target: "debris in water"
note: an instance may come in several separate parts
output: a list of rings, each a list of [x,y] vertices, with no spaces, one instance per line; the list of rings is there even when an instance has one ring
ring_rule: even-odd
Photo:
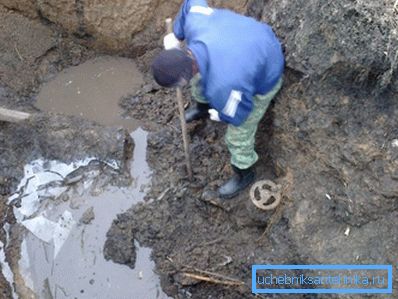
[[[41,215],[32,219],[26,220],[20,223],[25,227],[33,234],[38,238],[44,242],[49,243],[53,240],[54,246],[54,258],[56,257],[62,247],[75,223],[72,215],[69,211],[65,211],[57,222],[53,222]]]
[[[84,224],[88,225],[89,224],[94,220],[95,216],[94,211],[94,207],[90,207],[84,212],[80,220],[79,221],[80,224]]]
[[[43,241],[47,243],[50,243],[53,238],[55,228],[56,224],[55,222],[51,221],[46,218],[42,216],[38,216],[38,217],[21,222],[23,223],[21,224],[25,227],[38,238]]]
[[[19,185],[16,193],[10,197],[9,196],[8,203],[10,204],[14,202],[20,201],[20,207],[14,209],[14,214],[18,221],[22,221],[31,216],[40,209],[41,198],[57,197],[67,190],[67,187],[52,183],[60,181],[72,172],[82,166],[87,166],[95,158],[87,158],[87,159],[73,163],[67,164],[54,161],[36,160],[24,166],[24,176]]]

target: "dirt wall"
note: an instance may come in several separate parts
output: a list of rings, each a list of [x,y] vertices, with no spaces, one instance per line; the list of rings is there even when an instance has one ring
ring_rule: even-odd
[[[394,73],[397,69],[398,57],[398,13],[395,1],[391,0],[374,1],[370,0],[356,1],[322,1],[318,0],[304,1],[269,1],[265,4],[260,1],[253,1],[251,5],[252,14],[264,21],[272,24],[285,46],[287,65],[291,68],[309,76],[317,75],[345,82],[346,86],[370,85],[376,93],[381,91],[390,84]]]
[[[26,0],[20,1],[0,0],[0,4],[10,9],[18,11],[31,18],[36,18],[40,17],[58,25],[66,31],[86,39],[89,45],[103,51],[112,52],[134,52],[139,46],[134,44],[138,40],[134,37],[140,32],[140,40],[149,46],[154,38],[158,39],[164,32],[164,20],[168,17],[174,17],[177,12],[182,1],[176,0],[118,0],[114,1],[98,0],[63,0],[59,1],[49,0]],[[226,1],[220,0],[209,1],[209,5],[231,8],[240,12],[245,12],[247,1],[241,0]],[[143,38],[147,40],[142,41]]]

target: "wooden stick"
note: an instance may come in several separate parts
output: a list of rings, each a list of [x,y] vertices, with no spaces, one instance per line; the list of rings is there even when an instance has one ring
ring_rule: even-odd
[[[193,267],[186,267],[188,272],[189,271],[190,271],[192,275],[192,272],[196,272],[201,275],[205,275],[210,277],[214,277],[225,280],[231,281],[238,284],[243,285],[244,285],[244,282],[241,281],[233,278],[228,277],[224,275],[212,272],[205,270],[198,269]]]
[[[187,132],[185,116],[185,111],[184,107],[181,87],[177,87],[176,90],[179,113],[179,114],[181,125],[182,134],[185,156],[187,171],[189,180],[192,182],[193,178],[193,175],[191,163],[189,147],[189,140]],[[166,25],[167,33],[172,33],[172,20],[173,19],[170,18],[166,19]]]
[[[0,107],[0,121],[11,122],[19,122],[28,119],[31,115],[28,113],[12,110],[7,109],[3,108]]]
[[[193,175],[191,163],[189,146],[189,142],[186,125],[185,114],[184,106],[183,105],[182,92],[180,87],[177,87],[176,91],[180,117],[183,141],[185,156],[188,175],[190,181],[194,180],[193,179]]]
[[[220,279],[214,278],[209,277],[198,274],[183,272],[183,276],[184,275],[187,277],[201,281],[210,282],[210,283],[219,284],[230,286],[241,286],[245,285],[244,282],[239,281],[231,280],[226,277],[224,281],[224,279]]]

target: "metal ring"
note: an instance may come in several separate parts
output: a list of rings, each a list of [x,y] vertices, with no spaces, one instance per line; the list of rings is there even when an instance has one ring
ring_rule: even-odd
[[[272,210],[276,208],[280,204],[281,200],[281,187],[273,182],[268,180],[257,181],[251,188],[250,191],[250,197],[254,205],[258,208],[262,210]],[[258,193],[261,198],[257,199],[256,193]],[[269,204],[268,204],[273,198],[275,200]]]

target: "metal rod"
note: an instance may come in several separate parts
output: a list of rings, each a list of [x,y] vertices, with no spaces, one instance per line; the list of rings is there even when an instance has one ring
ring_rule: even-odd
[[[193,179],[193,175],[190,156],[189,143],[190,143],[187,131],[185,116],[185,112],[184,108],[182,92],[181,87],[177,87],[176,90],[178,106],[182,133],[185,156],[187,171],[189,180],[192,181]],[[172,20],[173,19],[170,18],[166,19],[166,27],[167,33],[172,33]]]

